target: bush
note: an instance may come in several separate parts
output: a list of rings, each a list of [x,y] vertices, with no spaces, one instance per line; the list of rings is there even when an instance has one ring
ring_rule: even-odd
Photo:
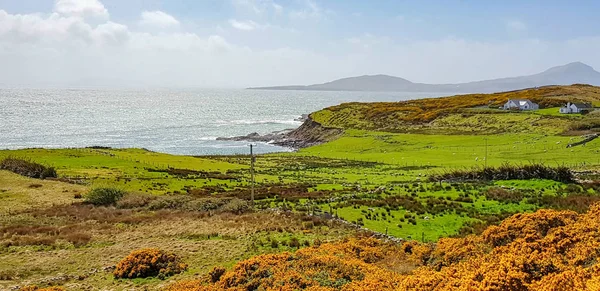
[[[17,291],[65,291],[65,289],[61,287],[53,287],[41,288],[37,286],[33,285],[34,286],[28,286],[22,287]]]
[[[183,272],[187,269],[187,265],[181,261],[179,257],[172,253],[168,253],[158,249],[142,249],[140,250],[134,251],[117,264],[116,268],[113,274],[115,278],[136,278],[157,277],[161,279]]]
[[[45,166],[31,161],[26,159],[8,157],[0,162],[0,170],[7,170],[26,177],[42,179],[49,178],[56,178],[57,174],[54,168]]]
[[[299,248],[300,247],[300,243],[298,239],[294,237],[292,238],[291,238],[289,243],[289,247],[295,248]]]
[[[226,271],[226,269],[222,267],[214,267],[209,273],[210,279],[211,277],[211,282],[214,283],[218,281],[219,281],[222,276]]]
[[[271,247],[274,248],[278,248],[279,246],[279,244],[277,240],[276,239],[272,239],[271,242]]]
[[[149,205],[153,201],[158,197],[150,194],[138,193],[136,194],[128,194],[118,200],[116,204],[117,208],[124,209],[129,209],[145,207]]]
[[[460,170],[456,170],[430,176],[429,178],[431,182],[444,181],[477,181],[482,180],[486,181],[499,180],[519,180],[546,179],[564,183],[574,183],[575,177],[569,168],[564,166],[552,167],[541,164],[518,165],[504,164],[496,168],[492,167],[481,168],[477,167],[470,169]]]
[[[114,188],[95,188],[88,192],[85,196],[85,202],[98,206],[102,206],[113,205],[120,199],[125,196],[126,192],[120,189]]]
[[[222,210],[226,212],[231,212],[237,214],[241,214],[248,211],[250,208],[248,202],[237,198],[234,198],[226,204],[224,205]]]

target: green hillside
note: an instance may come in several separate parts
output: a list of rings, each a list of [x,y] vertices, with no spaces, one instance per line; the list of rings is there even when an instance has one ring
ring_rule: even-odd
[[[347,103],[330,107],[311,114],[311,118],[325,127],[393,132],[445,134],[484,134],[509,133],[535,133],[554,134],[566,132],[577,129],[577,124],[585,121],[597,122],[600,116],[593,114],[583,117],[579,115],[564,115],[558,114],[559,107],[570,101],[591,102],[597,104],[600,100],[600,87],[586,85],[574,85],[570,86],[551,86],[508,92],[489,94],[473,94],[395,102],[357,103]],[[542,110],[535,112],[518,112],[501,110],[497,109],[510,99],[528,99],[539,104]]]

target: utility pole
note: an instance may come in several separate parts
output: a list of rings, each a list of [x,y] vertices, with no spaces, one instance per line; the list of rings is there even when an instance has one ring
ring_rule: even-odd
[[[249,144],[250,148],[251,168],[251,207],[254,208],[254,203],[255,185],[255,175],[254,166],[255,160],[253,152],[253,144]]]
[[[483,167],[487,168],[488,160],[488,138],[486,135],[485,140],[485,166]]]

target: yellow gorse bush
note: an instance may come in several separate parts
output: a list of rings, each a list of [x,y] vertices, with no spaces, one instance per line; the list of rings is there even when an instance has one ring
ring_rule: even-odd
[[[187,269],[187,265],[181,261],[179,257],[172,253],[168,253],[158,249],[149,248],[134,251],[117,264],[113,274],[115,278],[135,278],[156,277],[163,278],[183,272]]]
[[[213,282],[206,280],[178,282],[170,286],[166,290],[301,290],[515,290],[600,290],[600,266],[597,262],[600,254],[600,204],[595,204],[585,215],[569,211],[541,210],[534,213],[514,215],[499,225],[490,227],[478,236],[473,235],[463,238],[445,238],[434,244],[424,244],[412,241],[399,245],[388,243],[371,238],[351,239],[342,242],[323,244],[317,247],[305,248],[292,253],[262,255],[240,262]]]

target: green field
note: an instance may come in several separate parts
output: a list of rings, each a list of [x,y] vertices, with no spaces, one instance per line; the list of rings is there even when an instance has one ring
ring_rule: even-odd
[[[600,138],[574,148],[566,145],[583,140],[582,135],[596,132],[594,115],[559,115],[556,105],[573,96],[596,100],[594,87],[572,86],[538,90],[525,90],[528,94],[553,106],[534,112],[507,112],[491,108],[513,92],[474,96],[380,104],[346,104],[322,110],[310,116],[322,126],[320,134],[332,127],[345,130],[335,140],[289,153],[264,154],[256,158],[256,201],[251,208],[250,156],[178,156],[137,149],[87,148],[75,149],[29,149],[0,151],[0,161],[9,157],[26,159],[56,169],[58,179],[38,180],[0,170],[0,261],[0,290],[22,285],[64,285],[70,290],[115,289],[159,289],[174,280],[196,278],[218,265],[230,266],[241,260],[258,254],[293,250],[292,240],[306,246],[344,238],[358,233],[383,234],[407,240],[433,242],[442,237],[476,233],[512,214],[544,208],[569,209],[581,212],[600,198],[598,185],[588,180],[597,180],[600,163]],[[166,281],[156,279],[114,280],[109,269],[131,251],[145,247],[155,247],[178,253],[190,266],[189,270]],[[434,176],[458,170],[483,169],[505,165],[523,166],[535,164],[569,167],[579,181],[565,183],[546,179],[477,181],[431,180]],[[127,191],[126,196],[111,206],[93,206],[85,203],[86,192],[98,187],[113,187]],[[437,110],[431,116],[425,109],[429,106]]]

